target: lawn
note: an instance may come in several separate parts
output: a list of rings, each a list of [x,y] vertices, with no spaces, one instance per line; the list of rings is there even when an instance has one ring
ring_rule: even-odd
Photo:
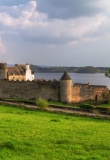
[[[87,118],[82,117],[59,114],[49,113],[41,111],[36,111],[19,108],[4,106],[0,106],[0,160],[110,160],[110,120]]]
[[[104,107],[110,107],[110,102],[106,104],[101,104],[97,106]]]

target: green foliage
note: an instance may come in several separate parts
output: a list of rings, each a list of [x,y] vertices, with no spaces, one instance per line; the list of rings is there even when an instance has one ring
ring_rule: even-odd
[[[94,108],[100,112],[106,113],[110,114],[110,107],[106,107],[96,106],[98,107]]]
[[[62,106],[64,106],[75,107],[77,107],[72,104],[68,104],[56,101],[49,101],[49,103],[48,101],[49,105]]]
[[[85,66],[87,67],[80,67],[77,72],[78,73],[97,73],[99,70],[95,67],[89,66]]]
[[[40,72],[45,73],[54,73],[52,72],[56,73],[60,72],[61,73],[65,71],[66,70],[68,71],[66,72],[75,73],[103,73],[107,71],[108,69],[108,67],[95,67],[91,66],[79,67],[73,67],[75,66],[67,67],[56,67],[58,66],[54,67],[40,67],[42,66],[31,65],[31,69],[35,72],[39,72],[40,74]]]
[[[47,108],[48,107],[48,103],[45,99],[39,98],[41,99],[38,99],[36,103],[38,107],[43,108]]]
[[[0,106],[0,160],[109,160],[110,158],[110,120],[88,118],[73,116],[62,115],[51,113],[36,111],[28,110],[21,108],[17,108],[4,106]]]
[[[96,107],[94,105],[88,104],[82,104],[84,103],[78,105],[78,106],[83,109],[90,109],[92,110]]]
[[[16,102],[20,104],[20,103],[29,104],[36,104],[35,101],[36,100],[28,100],[17,98],[12,98],[14,99],[10,98],[12,99],[9,98],[8,99],[4,99],[4,101],[12,102]]]
[[[108,100],[107,103],[97,105],[100,107],[105,107],[110,108],[110,102]]]
[[[110,67],[106,73],[105,71],[105,76],[110,78]]]

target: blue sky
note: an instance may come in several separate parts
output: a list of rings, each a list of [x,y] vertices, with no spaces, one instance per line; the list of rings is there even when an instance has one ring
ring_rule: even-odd
[[[60,0],[11,0],[0,0],[0,61],[9,63],[7,64],[24,63],[28,63],[37,65],[60,66],[97,66],[110,67],[110,5],[110,1],[108,0]]]

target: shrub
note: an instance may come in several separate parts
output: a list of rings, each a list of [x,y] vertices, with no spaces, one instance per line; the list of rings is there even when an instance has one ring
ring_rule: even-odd
[[[47,108],[48,107],[48,103],[45,99],[39,98],[41,99],[38,99],[36,103],[38,107],[43,108]]]
[[[79,104],[79,107],[83,109],[90,109],[92,110],[96,107],[94,105],[88,104]]]
[[[105,113],[110,114],[110,108],[108,107],[96,107],[96,108],[99,112],[105,114],[103,113],[107,114]]]

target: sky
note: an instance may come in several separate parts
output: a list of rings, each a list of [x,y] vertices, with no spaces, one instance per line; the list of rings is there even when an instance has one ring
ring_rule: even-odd
[[[5,62],[9,64],[17,64],[15,63],[23,64],[28,63],[36,65],[57,66],[85,66],[106,67],[110,67],[110,0],[0,0],[0,62]]]

